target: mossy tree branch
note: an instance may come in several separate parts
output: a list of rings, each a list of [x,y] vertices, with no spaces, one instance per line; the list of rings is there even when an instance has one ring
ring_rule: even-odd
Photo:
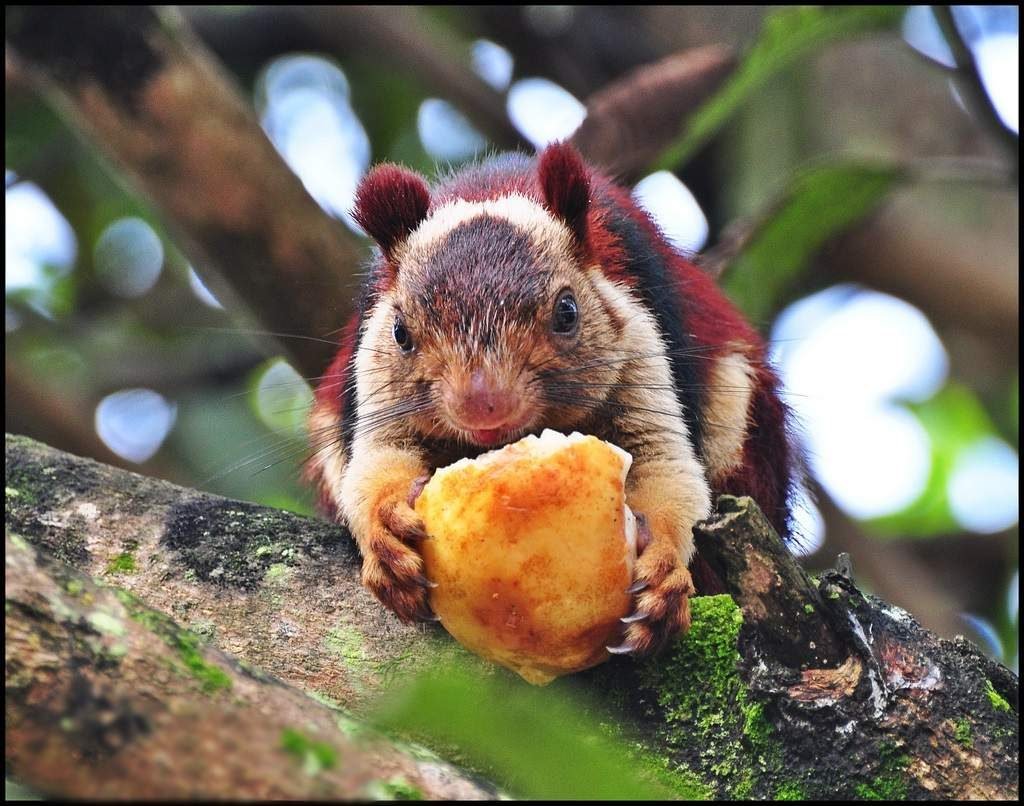
[[[120,589],[97,585],[86,574],[38,553],[20,537],[8,535],[5,542],[6,768],[41,794],[69,798],[334,799],[390,798],[409,793],[440,799],[481,799],[495,796],[449,766],[375,736],[341,713],[236,661]]]
[[[699,781],[709,795],[769,797],[798,794],[810,797],[867,797],[882,791],[913,797],[1016,797],[1018,768],[1017,677],[964,641],[946,642],[921,629],[908,614],[864,595],[841,573],[826,574],[816,586],[804,576],[751,501],[724,497],[715,516],[696,530],[699,550],[733,595],[697,598],[692,632],[659,658],[641,663],[622,658],[552,685],[588,695],[603,719],[634,740],[640,756],[655,767]],[[371,599],[358,582],[359,558],[343,530],[325,523],[180,488],[58,452],[24,438],[7,437],[7,529],[85,573],[109,581],[213,642],[219,649],[294,686],[338,701],[359,718],[384,688],[463,652],[439,628],[402,626]],[[230,662],[216,662],[228,674]]]

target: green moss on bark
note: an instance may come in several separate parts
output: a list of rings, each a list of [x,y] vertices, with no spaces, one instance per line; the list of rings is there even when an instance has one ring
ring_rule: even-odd
[[[141,624],[156,635],[177,652],[180,661],[185,670],[199,682],[202,690],[209,694],[232,688],[231,677],[219,667],[205,660],[202,653],[203,643],[201,638],[193,632],[181,628],[166,616],[148,609],[135,597],[126,591],[118,590],[117,596],[126,608],[131,619]]]
[[[315,775],[323,770],[333,768],[338,762],[338,751],[327,743],[311,739],[301,732],[294,729],[288,728],[282,732],[280,745],[283,750],[293,756],[302,764],[304,772],[310,775]]]
[[[899,752],[892,745],[884,744],[880,749],[881,763],[879,774],[874,777],[869,781],[855,785],[855,792],[858,798],[865,800],[906,800],[908,793],[908,774],[907,770],[910,760],[908,756]]]
[[[966,748],[973,748],[973,730],[970,722],[967,718],[963,718],[957,721],[955,728],[955,740]]]
[[[991,681],[986,679],[985,693],[993,709],[1002,712],[1009,712],[1011,709],[1009,702],[996,691]]]
[[[782,801],[786,801],[805,800],[806,798],[802,787],[798,783],[788,782],[779,786],[775,793],[775,800]]]
[[[401,801],[418,800],[425,800],[424,795],[418,788],[410,784],[403,778],[396,777],[388,780],[372,782],[367,788],[367,796],[372,799],[377,800]]]
[[[743,622],[741,610],[727,594],[692,598],[692,626],[688,634],[677,643],[671,653],[648,664],[643,671],[644,683],[658,692],[658,701],[666,716],[665,740],[678,756],[692,762],[703,780],[720,782],[719,796],[743,798],[761,794],[761,780],[781,766],[781,748],[761,704],[751,699],[739,673],[738,636]]]
[[[114,558],[108,563],[107,570],[107,574],[130,574],[136,572],[135,558],[133,552],[123,552]]]

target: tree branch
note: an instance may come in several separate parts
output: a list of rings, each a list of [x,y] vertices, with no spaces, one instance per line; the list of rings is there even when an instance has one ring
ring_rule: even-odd
[[[1019,147],[1019,136],[1003,122],[986,88],[973,53],[965,41],[955,20],[952,7],[935,5],[931,7],[936,20],[952,52],[957,71],[962,79],[959,85],[967,90],[970,104],[983,123],[1003,149],[1012,162],[1014,179],[1018,173]]]
[[[417,792],[432,799],[476,799],[494,796],[446,764],[425,759],[363,730],[363,739],[353,739],[352,719],[204,645],[200,639],[120,589],[97,585],[87,575],[40,555],[20,538],[8,535],[5,542],[6,760],[8,771],[47,795],[66,798],[161,799],[339,799],[392,798],[401,792]]]
[[[1017,678],[964,641],[945,642],[920,628],[907,613],[860,593],[850,580],[832,572],[811,585],[750,500],[722,497],[715,517],[694,530],[700,552],[734,596],[696,597],[692,631],[661,657],[643,663],[620,658],[553,684],[556,689],[581,690],[596,700],[604,721],[620,727],[638,749],[639,761],[700,780],[711,796],[774,797],[795,781],[805,797],[860,797],[879,782],[892,781],[909,797],[1015,797],[1017,789]],[[184,489],[70,456],[22,438],[7,437],[7,529],[92,576],[105,577],[212,640],[219,648],[300,688],[331,698],[359,716],[385,688],[464,652],[437,627],[401,625],[359,585],[359,556],[338,526]]]
[[[666,145],[677,137],[687,118],[719,87],[735,67],[735,56],[726,48],[717,44],[677,53],[633,71],[598,91],[587,100],[587,117],[571,139],[588,159],[619,177],[632,179],[649,166]]]
[[[146,7],[47,8],[22,6],[7,8],[7,37],[22,68],[46,79],[53,96],[76,127],[87,132],[156,206],[199,272],[208,278],[212,268],[224,276],[269,330],[329,339],[351,309],[351,294],[337,293],[355,285],[360,253],[356,239],[318,207],[260,129],[250,107],[171,11],[159,16]],[[332,344],[296,339],[283,346],[305,375],[319,375],[333,351]],[[282,289],[288,289],[287,304],[282,304]]]

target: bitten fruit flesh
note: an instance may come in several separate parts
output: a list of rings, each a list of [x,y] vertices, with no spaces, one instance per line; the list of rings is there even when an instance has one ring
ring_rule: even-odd
[[[621,619],[631,607],[630,587],[636,554],[636,523],[625,501],[625,479],[633,458],[626,451],[594,437],[545,430],[540,437],[531,436],[474,460],[464,459],[434,473],[414,505],[430,537],[420,545],[427,575],[438,586],[430,591],[430,604],[449,633],[471,651],[511,669],[533,684],[544,685],[559,676],[585,669],[609,659],[605,646],[621,637]]]

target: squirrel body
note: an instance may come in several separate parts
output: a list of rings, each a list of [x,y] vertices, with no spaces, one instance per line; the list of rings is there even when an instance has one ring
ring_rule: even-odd
[[[426,536],[412,506],[423,478],[437,468],[548,428],[593,434],[629,451],[635,459],[627,481],[627,502],[645,523],[645,546],[635,568],[636,611],[624,620],[624,641],[613,652],[651,653],[688,625],[694,523],[708,516],[713,494],[752,495],[781,535],[788,536],[794,458],[777,377],[767,362],[764,342],[707,275],[676,251],[625,190],[585,163],[570,144],[549,145],[537,158],[506,154],[464,169],[430,189],[420,176],[391,164],[375,167],[358,187],[354,217],[379,244],[358,309],[342,335],[340,348],[317,389],[310,424],[313,454],[307,469],[327,514],[347,524],[363,553],[363,583],[404,621],[431,618],[417,542]]]

